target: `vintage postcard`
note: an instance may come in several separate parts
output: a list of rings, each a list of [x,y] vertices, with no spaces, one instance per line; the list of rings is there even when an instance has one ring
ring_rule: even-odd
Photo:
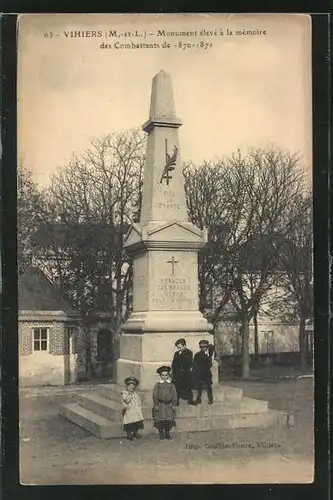
[[[20,479],[22,484],[199,484],[312,483],[314,462],[313,383],[312,148],[311,18],[307,15],[193,14],[23,14],[18,17],[18,208],[20,440]]]

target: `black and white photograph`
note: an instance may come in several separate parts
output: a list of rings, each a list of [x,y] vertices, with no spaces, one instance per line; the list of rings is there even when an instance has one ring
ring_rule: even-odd
[[[20,14],[18,20],[17,104],[18,108],[17,207],[20,481],[24,485],[242,484],[313,483],[314,471],[314,373],[312,131],[311,16],[300,14]]]

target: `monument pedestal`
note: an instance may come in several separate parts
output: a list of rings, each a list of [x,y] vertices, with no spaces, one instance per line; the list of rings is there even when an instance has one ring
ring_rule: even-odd
[[[161,365],[170,365],[175,351],[175,341],[181,337],[185,338],[187,346],[195,354],[199,349],[199,340],[206,339],[211,343],[213,342],[212,334],[207,333],[191,333],[183,332],[164,332],[140,334],[123,334],[120,340],[120,347],[121,357],[117,362],[116,368],[117,374],[116,376],[117,384],[122,385],[126,377],[131,376],[135,376],[140,382],[140,390],[148,390],[153,388],[159,377],[156,371]],[[218,383],[218,364],[214,360],[212,369],[213,379],[213,383]]]

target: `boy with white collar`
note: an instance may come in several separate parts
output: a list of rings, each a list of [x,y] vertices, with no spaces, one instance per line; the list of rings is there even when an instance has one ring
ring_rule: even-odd
[[[170,432],[171,428],[176,425],[175,420],[175,407],[177,403],[177,392],[170,376],[171,368],[168,366],[162,366],[156,371],[160,376],[160,380],[155,385],[153,391],[153,413],[154,425],[159,431],[159,439],[171,439]]]

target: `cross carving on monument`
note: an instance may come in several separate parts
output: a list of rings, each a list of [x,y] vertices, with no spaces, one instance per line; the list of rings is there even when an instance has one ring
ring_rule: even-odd
[[[171,264],[172,266],[172,275],[174,275],[175,265],[175,264],[179,262],[180,261],[175,260],[174,256],[172,256],[172,259],[168,261],[166,261],[166,262]]]

